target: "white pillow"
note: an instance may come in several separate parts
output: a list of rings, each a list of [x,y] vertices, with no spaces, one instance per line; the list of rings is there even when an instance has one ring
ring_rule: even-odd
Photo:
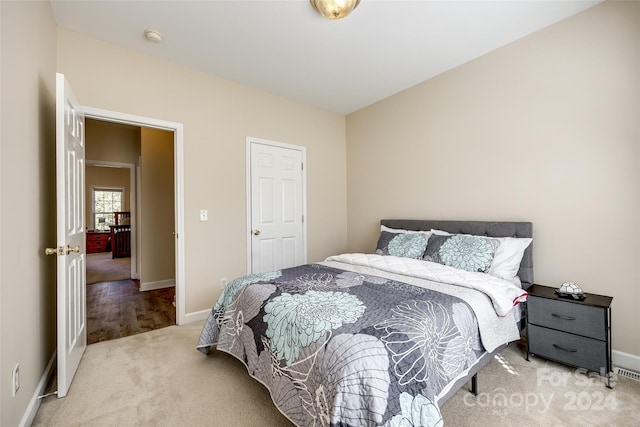
[[[433,234],[440,235],[451,235],[451,233],[444,231],[435,229],[431,229],[431,233]]]
[[[532,238],[524,238],[503,237],[494,239],[499,240],[500,244],[497,249],[492,263],[488,272],[488,274],[501,278],[509,280],[517,275],[525,250],[532,243]]]
[[[487,273],[496,277],[511,281],[517,276],[524,253],[526,249],[532,242],[532,238],[496,237],[488,237],[491,239],[496,239],[500,243],[494,255],[494,258]],[[438,235],[449,235],[452,234],[441,230],[432,229],[431,232]]]
[[[397,229],[392,228],[381,225],[381,231],[385,231],[391,233],[399,233],[403,234],[416,233],[423,234],[428,238],[432,233],[432,231],[423,231],[425,230],[417,231],[413,230]]]

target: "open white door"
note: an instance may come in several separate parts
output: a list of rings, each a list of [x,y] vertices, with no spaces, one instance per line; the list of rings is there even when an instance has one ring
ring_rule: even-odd
[[[306,263],[306,251],[304,221],[304,173],[303,168],[304,148],[251,138],[248,138],[250,175],[249,201],[250,209],[250,273],[260,273],[300,265]]]
[[[58,73],[56,77],[56,166],[57,218],[57,246],[54,250],[57,255],[57,357],[58,397],[65,397],[87,345],[86,327],[85,222],[84,178],[85,174],[84,117],[70,87],[63,74]]]

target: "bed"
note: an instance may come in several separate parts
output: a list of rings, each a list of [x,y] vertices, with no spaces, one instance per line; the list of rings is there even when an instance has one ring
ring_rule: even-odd
[[[532,224],[525,222],[382,220],[375,254],[339,254],[320,262],[277,271],[244,276],[229,283],[213,308],[199,338],[197,349],[206,354],[213,348],[233,355],[244,363],[250,375],[267,387],[277,408],[297,426],[420,426],[443,425],[439,406],[470,381],[475,392],[478,371],[509,343],[520,338],[519,322],[523,315],[516,308],[527,299],[526,289],[533,283]]]
[[[110,225],[110,243],[112,255],[112,258],[131,257],[131,231],[130,212],[114,212],[115,225]]]

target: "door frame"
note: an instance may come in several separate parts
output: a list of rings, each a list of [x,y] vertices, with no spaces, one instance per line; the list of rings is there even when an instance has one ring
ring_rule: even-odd
[[[185,270],[185,256],[184,209],[184,162],[183,139],[183,124],[169,121],[91,107],[81,106],[86,118],[92,118],[104,121],[172,131],[174,136],[174,172],[175,216],[175,252],[176,264],[175,269],[176,275],[175,279],[176,301],[176,323],[180,325],[187,324],[186,313]]]
[[[129,198],[130,221],[131,231],[131,238],[130,242],[131,248],[131,279],[139,279],[139,273],[140,269],[138,264],[139,260],[137,256],[137,218],[136,214],[137,198],[138,197],[136,185],[136,165],[132,163],[125,163],[106,161],[98,161],[85,159],[85,166],[106,167],[129,169],[130,178],[129,189],[130,187]]]
[[[252,211],[251,160],[251,148],[252,144],[267,145],[285,149],[300,151],[303,165],[302,170],[302,193],[303,231],[302,229],[304,243],[303,248],[303,263],[307,263],[307,199],[306,176],[306,147],[248,136],[246,138],[246,203],[247,209],[246,216],[247,224],[246,228],[247,244],[247,275],[252,272]]]

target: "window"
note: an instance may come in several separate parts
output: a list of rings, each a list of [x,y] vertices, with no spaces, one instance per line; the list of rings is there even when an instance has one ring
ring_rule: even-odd
[[[107,231],[111,228],[109,226],[115,224],[114,212],[119,212],[124,210],[123,201],[124,191],[120,188],[99,188],[92,188],[92,210],[94,226],[93,229],[98,230]]]

